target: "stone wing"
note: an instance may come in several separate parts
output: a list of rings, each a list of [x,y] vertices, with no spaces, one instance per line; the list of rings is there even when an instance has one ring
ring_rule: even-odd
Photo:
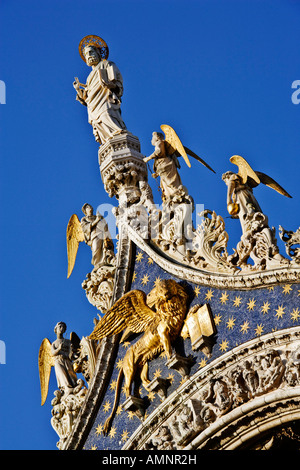
[[[82,229],[81,224],[76,214],[73,214],[70,219],[68,223],[67,230],[67,245],[68,267],[68,271],[67,278],[69,278],[72,272],[74,267],[77,254],[78,248],[80,242],[84,241],[84,234]]]
[[[90,339],[98,340],[108,336],[117,334],[124,330],[125,328],[132,333],[139,333],[144,331],[155,322],[157,317],[155,313],[146,303],[146,295],[143,291],[137,290],[132,290],[121,297],[108,311],[95,327],[89,338]]]
[[[50,375],[52,366],[54,366],[54,359],[51,353],[51,344],[49,339],[45,338],[42,342],[39,351],[38,361],[41,392],[41,406],[43,406],[47,398],[48,392]]]

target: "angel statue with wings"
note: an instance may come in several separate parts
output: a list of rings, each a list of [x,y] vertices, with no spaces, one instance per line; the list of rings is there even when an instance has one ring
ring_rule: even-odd
[[[64,338],[63,336],[66,330],[66,324],[63,322],[58,322],[54,329],[57,339],[51,344],[48,338],[46,338],[42,341],[39,352],[39,371],[41,390],[41,405],[44,405],[47,398],[51,371],[52,367],[54,367],[58,388],[63,392],[64,396],[68,395],[77,385],[77,376],[74,370],[72,360],[76,358],[79,353],[80,340],[76,333],[72,332],[69,339]]]
[[[230,171],[223,174],[222,178],[227,186],[227,209],[232,218],[239,218],[242,230],[242,236],[237,248],[237,252],[239,256],[239,264],[243,263],[250,254],[254,261],[265,262],[269,257],[278,261],[283,261],[284,257],[279,254],[279,250],[277,246],[274,230],[269,228],[267,216],[263,213],[259,204],[253,194],[253,189],[262,183],[275,190],[282,195],[291,198],[288,192],[284,189],[273,179],[267,175],[258,171],[254,171],[246,160],[239,155],[235,155],[230,158],[230,161],[238,166],[238,173],[234,173]]]
[[[180,166],[178,159],[181,155],[190,169],[191,165],[187,154],[188,154],[200,162],[209,169],[214,172],[214,171],[208,164],[189,149],[182,144],[174,129],[168,125],[161,125],[161,129],[165,134],[165,138],[162,132],[153,132],[151,144],[155,147],[155,151],[149,156],[144,158],[144,162],[148,162],[154,158],[154,163],[153,167],[154,171],[153,177],[159,176],[163,202],[168,202],[178,195],[181,190],[187,195],[187,190],[183,185],[178,170]]]
[[[68,265],[68,273],[67,277],[69,278],[73,270],[77,254],[79,243],[84,241],[87,245],[91,247],[92,253],[92,260],[91,262],[95,269],[97,269],[102,266],[112,265],[114,258],[114,246],[108,228],[106,221],[100,213],[94,214],[93,212],[93,208],[90,204],[86,203],[82,208],[84,215],[80,222],[76,214],[72,215],[68,223],[67,230],[67,243]]]

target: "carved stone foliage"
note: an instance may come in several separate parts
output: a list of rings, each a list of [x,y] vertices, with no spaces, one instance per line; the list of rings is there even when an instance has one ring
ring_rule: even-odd
[[[87,390],[82,379],[77,380],[77,386],[67,395],[58,390],[54,392],[55,397],[52,401],[52,412],[51,425],[58,435],[60,439],[56,446],[61,450],[63,447],[65,442],[70,435],[74,424],[80,411],[86,395]]]
[[[279,233],[280,237],[285,244],[285,247],[287,255],[291,257],[293,262],[297,264],[300,264],[300,227],[298,228],[296,232],[290,231],[285,230],[282,226],[278,226],[280,231]]]
[[[214,211],[206,210],[200,213],[199,216],[202,217],[202,222],[198,226],[194,233],[193,244],[194,250],[194,254],[191,260],[191,265],[199,268],[221,272],[233,272],[237,269],[227,261],[228,255],[227,249],[228,235],[225,229],[225,224],[223,218],[215,213]]]
[[[140,152],[140,144],[138,138],[128,132],[124,134],[116,135],[99,148],[98,154],[99,158],[100,171],[104,187],[110,197],[115,197],[119,200],[119,204],[124,207],[128,207],[137,202],[141,196],[139,186],[139,181],[147,181],[147,168]]]
[[[244,221],[247,227],[247,231],[242,236],[233,254],[228,259],[234,266],[238,266],[243,270],[253,270],[257,271],[266,269],[279,268],[284,265],[288,265],[289,261],[280,254],[275,235],[275,228],[269,228],[268,223],[268,218],[261,212],[250,212],[245,215]],[[252,265],[248,264],[249,257],[253,260],[254,264]]]
[[[81,372],[87,382],[90,383],[95,371],[97,358],[99,353],[100,344],[97,341],[91,340],[87,337],[83,337],[80,342],[79,352],[79,356],[74,363],[74,369],[76,373]]]
[[[295,389],[300,386],[300,345],[299,340],[294,344],[281,348],[270,348],[264,349],[253,347],[244,349],[239,360],[236,356],[228,361],[235,363],[229,367],[225,367],[224,371],[217,373],[225,364],[224,359],[215,369],[216,373],[208,372],[193,383],[187,384],[185,393],[183,387],[177,398],[174,394],[161,407],[153,417],[151,422],[145,423],[141,435],[136,434],[124,448],[149,449],[163,450],[167,444],[167,449],[183,449],[193,440],[200,442],[199,436],[207,434],[207,429],[218,420],[242,406],[247,406],[252,412],[255,408],[249,403],[266,403],[259,398],[280,390]],[[195,444],[187,448],[195,448]],[[160,423],[161,416],[165,417]]]
[[[82,286],[86,293],[87,298],[90,303],[103,313],[106,313],[110,306],[114,287],[114,279],[116,270],[115,266],[102,266],[99,268],[94,270],[90,273],[88,273],[85,280],[83,281]]]

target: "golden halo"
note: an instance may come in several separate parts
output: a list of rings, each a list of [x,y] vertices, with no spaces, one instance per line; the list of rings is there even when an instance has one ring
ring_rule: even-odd
[[[86,62],[83,51],[85,47],[90,46],[96,47],[100,50],[101,59],[107,59],[109,54],[109,49],[106,43],[103,39],[98,36],[94,35],[88,35],[83,38],[80,42],[79,47],[79,52],[82,59]]]

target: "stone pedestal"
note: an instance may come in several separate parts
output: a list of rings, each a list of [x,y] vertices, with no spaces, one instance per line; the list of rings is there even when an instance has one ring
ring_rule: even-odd
[[[123,411],[131,411],[136,414],[137,417],[142,420],[144,418],[145,410],[145,404],[142,398],[140,398],[130,395],[125,401],[122,406]]]
[[[188,377],[192,366],[193,362],[192,358],[188,357],[183,357],[179,355],[175,352],[167,362],[166,364],[168,368],[176,369],[178,373],[184,378]]]
[[[162,401],[163,400],[167,397],[167,390],[170,385],[170,380],[159,377],[155,377],[149,384],[147,388],[151,391],[152,391],[158,394]]]
[[[101,176],[105,189],[110,197],[116,197],[119,201],[119,206],[127,207],[139,201],[141,195],[139,182],[147,181],[147,168],[146,164],[143,160],[143,156],[140,151],[140,143],[137,137],[128,132],[124,132],[110,139],[104,144],[100,146],[98,153],[99,163]]]

